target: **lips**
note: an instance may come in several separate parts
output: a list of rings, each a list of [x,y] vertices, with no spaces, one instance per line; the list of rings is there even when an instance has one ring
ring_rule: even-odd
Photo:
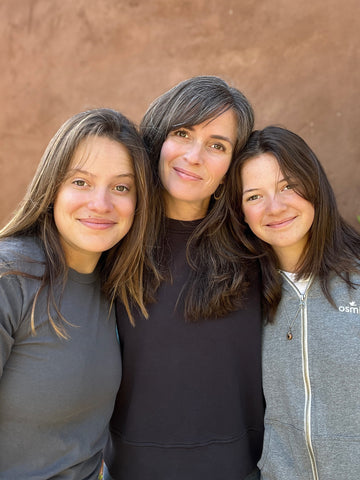
[[[186,180],[191,180],[195,181],[202,180],[202,177],[192,172],[182,168],[178,167],[174,167],[175,172],[183,179]]]
[[[292,223],[292,221],[297,217],[295,216],[288,218],[269,223],[266,224],[267,227],[275,228],[279,228],[287,226]]]
[[[116,222],[108,219],[100,218],[79,218],[78,221],[83,225],[89,228],[97,230],[103,230],[109,228],[114,225],[116,224]]]

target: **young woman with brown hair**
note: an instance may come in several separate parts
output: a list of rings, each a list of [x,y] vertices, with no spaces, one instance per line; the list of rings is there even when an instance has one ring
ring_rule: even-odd
[[[266,405],[264,449],[259,464],[263,480],[308,480],[335,479],[357,480],[360,476],[360,264],[360,235],[342,218],[336,205],[335,196],[324,171],[313,151],[298,135],[280,127],[268,127],[252,134],[245,149],[234,164],[234,181],[241,185],[232,201],[234,210],[242,209],[238,224],[239,237],[260,259],[263,277],[264,314],[267,321],[263,337],[263,380]]]
[[[76,114],[62,126],[48,145],[26,195],[10,222],[0,232],[0,480],[32,478],[43,479],[56,478],[97,480],[102,462],[102,452],[107,436],[108,427],[121,377],[121,356],[115,328],[114,298],[120,298],[126,306],[131,300],[145,313],[142,292],[143,241],[148,212],[148,160],[140,137],[133,124],[118,112],[108,109],[98,109]]]

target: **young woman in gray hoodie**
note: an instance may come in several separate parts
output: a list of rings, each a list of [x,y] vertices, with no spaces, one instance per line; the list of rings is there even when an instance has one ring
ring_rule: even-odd
[[[264,447],[259,465],[263,480],[331,480],[336,479],[359,480],[360,474],[360,235],[340,216],[333,191],[316,156],[304,141],[294,133],[278,127],[268,127],[252,134],[246,147],[234,165],[236,175],[229,177],[242,180],[233,201],[234,210],[242,206],[237,227],[242,240],[247,242],[248,248],[260,257],[263,282],[263,303],[266,320],[263,336],[263,386],[266,403]]]

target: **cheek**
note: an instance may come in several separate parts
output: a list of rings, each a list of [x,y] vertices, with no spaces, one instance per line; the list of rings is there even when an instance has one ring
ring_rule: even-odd
[[[243,204],[243,209],[242,207],[244,218],[245,223],[247,223],[251,230],[254,232],[257,230],[260,224],[260,216],[259,212],[245,204]]]
[[[164,183],[165,167],[165,161],[166,163],[165,156],[165,152],[164,154],[162,149],[160,156],[158,166],[158,174],[162,183]]]
[[[160,159],[164,167],[165,166],[178,157],[181,157],[187,150],[186,145],[182,143],[171,137],[169,137],[163,142],[160,153]]]
[[[314,207],[311,202],[297,195],[291,198],[292,201],[291,206],[300,212],[301,212],[302,223],[307,227],[310,228],[313,223],[315,215],[315,211]]]
[[[136,205],[136,197],[135,195],[122,200],[117,203],[116,208],[119,216],[129,219],[129,220],[132,219],[135,213]]]
[[[251,222],[251,208],[249,208],[248,204],[243,202],[242,205],[242,210],[245,222],[247,223]]]
[[[211,173],[214,179],[219,181],[219,182],[223,181],[224,178],[229,169],[231,161],[231,159],[227,160],[223,159],[219,162],[217,158],[214,162],[212,158],[207,164],[207,166],[209,173]]]
[[[56,223],[57,228],[59,228],[59,224],[63,218],[68,209],[68,204],[69,202],[67,198],[66,192],[60,189],[55,199],[54,204],[53,210],[55,225]]]
[[[60,189],[55,199],[53,211],[55,224],[60,233],[67,233],[60,231],[66,229],[69,222],[73,222],[74,218],[76,218],[78,212],[83,210],[84,206],[86,209],[86,200],[81,192],[77,192],[73,190],[68,189],[65,187],[62,189]]]
[[[165,141],[162,146],[160,153],[160,159],[159,163],[161,162],[163,165],[169,162],[169,160],[177,153],[174,150],[173,142],[169,140],[165,140]]]
[[[65,187],[64,189],[60,189],[55,199],[54,204],[54,216],[57,211],[57,215],[68,213],[75,210],[80,206],[83,201],[82,196],[73,191],[68,191]]]
[[[68,224],[66,220],[67,214],[66,210],[63,205],[63,202],[54,201],[54,206],[53,211],[54,221],[55,225],[61,237],[65,234],[66,227]]]
[[[246,205],[243,204],[245,203],[242,203],[241,208],[243,215],[245,223],[248,223],[247,216],[247,212]]]

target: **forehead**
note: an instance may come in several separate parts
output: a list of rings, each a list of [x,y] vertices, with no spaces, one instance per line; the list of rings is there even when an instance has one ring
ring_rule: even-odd
[[[256,174],[257,172],[262,173],[266,170],[268,174],[270,172],[277,173],[281,172],[281,168],[277,158],[273,154],[266,152],[267,153],[262,153],[255,156],[249,158],[244,161],[241,167],[242,175],[250,172]]]
[[[227,110],[227,111],[215,117],[213,117],[202,122],[192,126],[192,128],[196,129],[200,129],[205,131],[212,135],[219,135],[229,139],[234,145],[237,138],[238,126],[237,119],[236,115],[233,110]]]
[[[85,165],[98,164],[101,166],[112,162],[115,166],[119,162],[119,165],[124,164],[128,166],[132,169],[133,165],[132,159],[126,147],[122,143],[105,136],[93,136],[93,135],[85,138],[80,141],[72,156],[69,168],[80,168]]]
[[[267,186],[273,186],[286,178],[280,167],[277,159],[274,155],[267,153],[263,153],[245,160],[241,167],[241,172],[240,170],[242,190],[246,191],[252,189],[261,188]]]

